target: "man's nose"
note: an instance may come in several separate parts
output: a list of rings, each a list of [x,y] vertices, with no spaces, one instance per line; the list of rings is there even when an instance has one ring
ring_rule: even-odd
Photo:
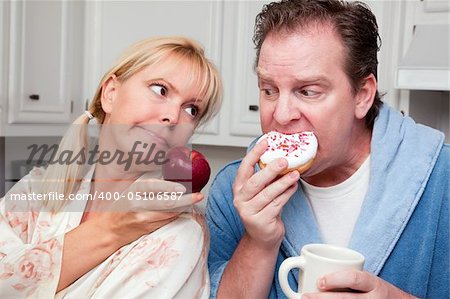
[[[300,119],[301,115],[300,111],[296,105],[294,96],[289,93],[284,93],[286,94],[281,94],[276,104],[276,105],[273,117],[280,125],[288,125],[291,121]]]

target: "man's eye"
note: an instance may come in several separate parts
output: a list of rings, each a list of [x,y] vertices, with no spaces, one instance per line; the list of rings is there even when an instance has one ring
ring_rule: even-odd
[[[300,94],[307,97],[311,97],[317,95],[318,93],[312,90],[302,90],[301,89]]]
[[[193,117],[197,116],[199,112],[199,109],[195,106],[191,105],[193,106],[190,106],[186,108],[185,107],[185,111]]]
[[[272,96],[274,93],[275,92],[271,89],[262,89],[262,93],[263,92],[265,96]]]
[[[152,91],[161,96],[165,96],[167,94],[167,90],[165,86],[158,84],[152,84],[150,87]]]

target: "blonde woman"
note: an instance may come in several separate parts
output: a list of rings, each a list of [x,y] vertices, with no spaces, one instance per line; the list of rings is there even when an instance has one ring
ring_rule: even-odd
[[[194,41],[179,37],[166,37],[145,40],[130,47],[118,62],[103,78],[87,112],[77,119],[59,145],[58,154],[75,153],[85,163],[53,164],[44,169],[35,168],[9,191],[0,202],[0,298],[209,298],[209,282],[206,267],[208,240],[202,217],[194,213],[186,213],[193,204],[203,199],[202,193],[187,194],[181,184],[160,180],[159,170],[161,163],[138,163],[138,150],[150,152],[148,161],[158,162],[157,154],[186,143],[197,126],[215,114],[220,106],[222,89],[218,72],[209,60],[205,58],[202,48]],[[99,141],[95,153],[112,159],[89,159],[87,124],[94,117],[101,126]],[[38,203],[30,202],[17,204],[9,200],[12,193],[29,195],[33,193],[48,194],[47,200]],[[110,201],[97,200],[83,201],[67,200],[70,196],[86,194],[113,198],[119,194],[126,194],[126,200]],[[159,201],[138,201],[132,196],[154,197],[159,191],[177,195],[177,200]],[[63,196],[66,200],[48,200],[51,194]],[[87,162],[98,161],[92,165]],[[152,151],[147,150],[153,144]]]

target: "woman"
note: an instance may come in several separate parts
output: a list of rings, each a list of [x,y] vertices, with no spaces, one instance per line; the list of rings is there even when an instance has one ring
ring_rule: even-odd
[[[217,112],[221,101],[221,84],[217,70],[205,57],[202,48],[192,40],[179,37],[170,37],[144,40],[130,47],[115,66],[103,77],[88,111],[76,120],[61,142],[57,156],[67,154],[68,150],[77,154],[78,160],[66,165],[52,164],[44,170],[35,168],[8,192],[0,202],[0,295],[6,298],[195,298],[209,298],[209,282],[206,269],[207,234],[202,217],[193,213],[186,213],[193,204],[203,199],[201,193],[183,194],[186,190],[181,184],[160,180],[158,156],[173,147],[185,144],[199,124],[206,121]],[[87,124],[93,117],[102,125],[96,153],[98,159],[89,159]],[[35,192],[48,195],[47,200],[19,203],[8,200],[11,194],[30,194]],[[51,194],[64,194],[65,200],[49,200]],[[157,194],[169,194],[172,200],[156,200]],[[88,195],[91,200],[67,200]],[[140,161],[144,152],[149,153],[144,162]],[[155,200],[138,201],[139,196]],[[108,197],[116,199],[123,195],[120,200],[102,200]]]

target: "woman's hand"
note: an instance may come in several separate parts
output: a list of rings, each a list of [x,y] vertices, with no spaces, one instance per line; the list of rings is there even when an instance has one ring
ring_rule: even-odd
[[[349,270],[347,271],[342,271],[329,274],[318,280],[317,284],[322,293],[306,294],[302,295],[302,299],[330,299],[361,298],[375,298],[384,299],[397,298],[401,299],[412,298],[417,298],[404,292],[393,285],[368,272],[353,270]],[[348,288],[356,291],[354,292],[333,292],[333,290],[341,289],[345,289]]]
[[[156,230],[178,218],[181,213],[192,211],[193,205],[201,201],[204,197],[201,193],[185,194],[186,188],[180,184],[153,178],[151,174],[144,174],[129,186],[126,190],[122,192],[122,198],[116,201],[112,201],[105,205],[96,206],[93,211],[89,212],[85,220],[94,225],[101,227],[106,233],[110,234],[120,247]]]
[[[267,141],[264,140],[256,145],[247,155],[242,162],[233,185],[234,205],[245,227],[247,237],[263,248],[271,250],[277,250],[284,236],[284,227],[280,215],[283,207],[296,190],[298,185],[299,175],[298,171],[293,171],[283,176],[279,175],[287,168],[287,161],[281,158],[269,164],[263,169],[254,174],[254,168],[260,157],[264,152],[267,146]]]
[[[102,182],[103,189],[118,194],[114,191],[126,189],[121,192],[125,196],[117,200],[113,200],[103,202],[99,199],[91,201],[87,208],[82,220],[82,224],[65,234],[60,280],[58,284],[57,291],[64,289],[80,277],[98,265],[121,247],[134,241],[144,235],[151,233],[174,220],[183,212],[191,210],[194,204],[203,199],[203,195],[199,193],[191,194],[184,194],[185,189],[182,185],[153,178],[149,173],[139,178],[131,184],[124,182],[119,186],[121,182]],[[157,192],[179,192],[175,200],[165,199],[163,195],[158,198]],[[150,200],[150,193],[154,193],[154,198]],[[141,199],[137,200],[138,191],[141,195]],[[143,192],[147,193],[146,200],[144,200]],[[91,194],[96,192],[91,190]],[[79,260],[81,255],[83,259]]]

